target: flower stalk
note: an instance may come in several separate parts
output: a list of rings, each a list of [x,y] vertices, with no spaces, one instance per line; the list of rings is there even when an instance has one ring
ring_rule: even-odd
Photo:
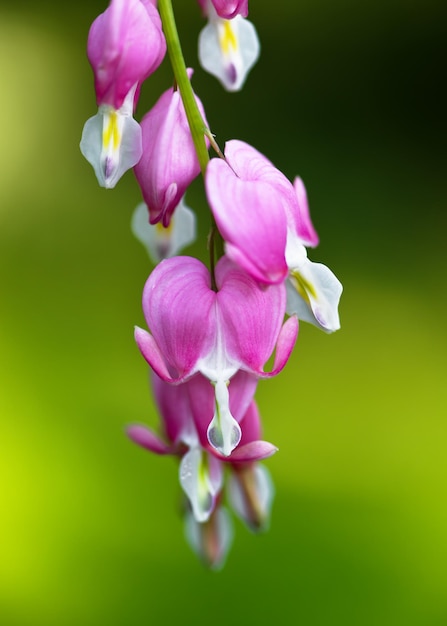
[[[158,5],[166,40],[168,53],[176,82],[178,86],[187,117],[202,173],[204,175],[209,160],[209,156],[205,141],[205,135],[210,134],[208,129],[197,106],[190,80],[187,73],[186,67],[177,29],[171,0],[159,0]]]
[[[157,455],[173,455],[178,460],[178,480],[188,504],[184,512],[186,538],[193,550],[213,570],[223,566],[234,533],[231,518],[223,504],[226,498],[233,513],[253,532],[267,529],[275,490],[268,471],[261,463],[277,451],[277,447],[261,438],[262,428],[254,393],[260,380],[279,375],[292,354],[298,334],[298,319],[312,323],[327,333],[339,329],[338,306],[343,286],[327,266],[307,259],[307,247],[314,248],[320,241],[311,221],[305,186],[298,176],[292,183],[268,158],[243,141],[231,138],[221,150],[208,125],[205,107],[191,86],[192,66],[186,67],[171,0],[109,0],[109,7],[94,20],[88,34],[87,55],[94,74],[98,113],[84,124],[80,147],[102,187],[111,188],[132,168],[143,198],[132,217],[132,231],[146,248],[154,264],[143,291],[143,311],[148,330],[135,326],[135,342],[152,371],[151,387],[161,420],[158,433],[142,424],[131,424],[126,432],[132,442]],[[239,91],[259,55],[260,45],[256,30],[248,20],[248,0],[197,0],[207,23],[199,34],[198,59],[203,69],[216,77],[226,91]],[[201,173],[209,210],[208,266],[195,257],[177,254],[195,240],[197,214],[184,203],[190,186]],[[159,66],[168,51],[173,74],[173,86],[164,91],[139,122],[133,118],[142,85]]]

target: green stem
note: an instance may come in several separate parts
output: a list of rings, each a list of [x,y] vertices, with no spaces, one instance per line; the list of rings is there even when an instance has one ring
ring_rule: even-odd
[[[191,83],[188,76],[179,38],[172,6],[171,0],[158,0],[158,6],[161,17],[169,55],[176,83],[177,83],[185,110],[202,173],[204,174],[209,160],[209,156],[204,136],[210,132],[205,123],[197,105]]]
[[[211,132],[200,113],[186,68],[177,29],[171,0],[158,0],[158,6],[162,21],[168,52],[176,83],[180,92],[203,177],[210,159],[205,137],[209,140],[210,144],[220,157],[224,158]],[[214,273],[216,259],[223,255],[223,241],[214,219],[211,213],[211,227],[208,239],[208,248],[210,260],[210,269],[212,289],[217,291]]]

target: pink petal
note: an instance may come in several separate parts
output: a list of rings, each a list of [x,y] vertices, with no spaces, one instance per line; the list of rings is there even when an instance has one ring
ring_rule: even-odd
[[[272,163],[268,158],[249,144],[239,140],[228,140],[225,145],[225,157],[237,176],[246,181],[261,181],[266,182],[278,188],[282,188],[287,195],[291,193],[291,183]]]
[[[146,449],[156,454],[163,455],[172,454],[173,450],[171,446],[168,445],[159,437],[148,428],[142,425],[131,425],[126,430],[127,435],[133,442]]]
[[[161,22],[158,12],[151,3],[144,4],[138,0],[111,0],[109,7],[94,21],[89,31],[87,53],[95,75],[95,86],[98,104],[109,104],[118,110],[122,105],[125,97],[133,85],[143,81],[161,62],[166,51],[166,44],[161,28]]]
[[[262,288],[251,277],[225,257],[219,260],[216,269],[216,279],[219,290],[217,294],[220,317],[224,333],[226,350],[229,357],[240,363],[243,368],[256,373],[262,372],[263,366],[273,352],[282,324],[285,312],[286,302],[286,293],[284,285],[272,285]]]
[[[304,246],[315,247],[319,244],[319,238],[311,220],[307,196],[306,190],[301,178],[296,177],[293,183],[298,203],[297,210],[294,215],[295,227],[295,231]]]
[[[147,323],[151,331],[158,350],[158,355],[151,344],[149,348],[151,357],[157,357],[149,364],[158,366],[157,373],[161,378],[167,380],[166,372],[161,367],[158,356],[162,356],[172,371],[171,376],[179,381],[194,374],[197,369],[197,362],[201,356],[210,352],[215,342],[216,319],[214,306],[216,295],[210,288],[210,278],[208,270],[198,259],[180,256],[164,260],[154,269],[145,285],[143,293],[143,309]],[[146,337],[145,346],[149,343]]]
[[[277,452],[279,448],[268,442],[259,440],[257,441],[253,441],[247,444],[238,446],[226,460],[230,462],[245,463],[265,459],[271,456]]]
[[[275,357],[272,372],[258,372],[258,375],[263,378],[269,378],[275,376],[282,371],[288,360],[289,359],[297,339],[299,326],[298,324],[298,320],[295,316],[291,316],[283,325],[277,341]]]
[[[241,423],[242,435],[240,445],[241,446],[259,439],[261,435],[261,421],[260,416],[256,402],[253,400],[245,414]]]
[[[306,193],[304,186],[300,178],[296,178],[293,186],[282,172],[275,167],[265,156],[247,143],[236,140],[230,140],[225,147],[225,157],[238,176],[245,180],[255,180],[270,184],[281,198],[283,208],[289,228],[300,237],[303,236],[303,244],[314,246],[318,244],[318,237],[310,219]]]
[[[205,181],[208,200],[220,232],[227,243],[227,254],[257,280],[267,284],[281,283],[287,275],[287,267],[284,255],[287,231],[287,222],[283,207],[281,195],[276,193],[273,187],[261,181],[244,180],[238,177],[227,163],[223,159],[215,158],[209,162],[206,172]]]
[[[152,388],[157,407],[163,422],[164,431],[169,441],[175,444],[182,442],[188,445],[191,443],[192,435],[196,439],[194,423],[192,417],[187,387],[188,383],[176,385],[170,384],[159,378],[156,374],[152,374],[151,378]]]
[[[227,19],[233,19],[236,15],[240,15],[243,17],[247,17],[248,13],[248,0],[212,0],[212,3],[219,17]]]
[[[149,209],[151,225],[162,220],[164,227],[168,226],[173,212],[179,203],[187,188],[200,172],[200,167],[180,94],[180,92],[170,89],[162,95],[154,106],[143,118],[141,122],[143,149],[143,154],[141,159],[134,169],[135,174],[143,195],[144,200]],[[201,101],[196,97],[196,101],[203,118],[206,119]]]
[[[213,417],[215,408],[215,391],[213,385],[202,374],[198,374],[190,379],[184,385],[188,390],[193,417],[202,447],[208,447],[207,429]],[[252,375],[242,371],[238,371],[231,379],[229,385],[229,401],[230,411],[235,420],[239,422],[244,419],[248,408],[253,398],[257,384],[257,379]]]
[[[167,366],[163,355],[153,337],[146,331],[138,327],[135,327],[134,336],[138,347],[142,355],[157,375],[163,380],[167,382],[177,382],[178,377],[172,377]]]

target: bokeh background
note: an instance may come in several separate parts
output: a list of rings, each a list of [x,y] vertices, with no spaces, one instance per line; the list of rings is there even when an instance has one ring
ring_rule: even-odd
[[[99,0],[64,3],[0,0],[0,74],[2,99],[0,158],[0,623],[5,626],[131,626],[143,624],[302,624],[306,626],[443,626],[447,624],[446,289],[445,66],[446,6],[442,0],[299,0],[250,0],[250,15],[262,40],[262,55],[241,93],[229,95],[197,66],[196,39],[203,22],[194,0],[174,2],[187,63],[196,68],[194,83],[219,144],[236,137],[254,144],[290,177],[302,175],[308,190],[313,218],[322,242],[310,258],[328,264],[345,284],[341,307],[342,330],[330,337],[303,323],[294,356],[280,377],[260,384],[258,396],[267,438],[281,451],[267,462],[277,487],[270,532],[256,537],[236,520],[235,542],[222,572],[207,572],[184,541],[178,502],[177,470],[173,459],[153,457],[130,443],[124,435],[125,424],[137,421],[156,426],[157,418],[147,384],[147,367],[133,342],[133,324],[144,325],[140,295],[151,266],[142,247],[129,232],[130,217],[141,196],[132,173],[128,173],[113,192],[101,189],[78,147],[83,122],[96,112],[92,74],[84,53],[88,27],[107,4]],[[138,120],[172,82],[167,61],[144,86],[137,113]],[[202,239],[189,251],[203,257],[207,213],[200,179],[192,187],[187,198],[201,219]]]

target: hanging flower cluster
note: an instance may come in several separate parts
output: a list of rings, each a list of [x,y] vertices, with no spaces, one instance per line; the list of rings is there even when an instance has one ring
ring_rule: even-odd
[[[339,328],[338,304],[343,288],[330,269],[307,258],[307,248],[318,246],[318,236],[311,221],[305,187],[300,177],[291,182],[263,154],[241,140],[229,140],[221,152],[207,124],[204,107],[191,88],[192,70],[185,67],[170,0],[111,0],[109,7],[91,24],[86,51],[94,73],[98,113],[84,124],[80,150],[93,167],[100,185],[112,189],[126,171],[132,168],[144,199],[134,212],[131,226],[136,237],[144,244],[155,266],[143,289],[143,310],[148,329],[135,328],[135,342],[150,367],[152,390],[162,420],[159,434],[144,425],[131,425],[126,432],[132,441],[157,455],[173,455],[178,459],[180,484],[185,496],[185,529],[190,545],[211,568],[222,566],[232,539],[232,526],[226,503],[253,531],[267,528],[273,493],[272,481],[262,461],[276,452],[276,447],[262,439],[260,416],[254,397],[259,380],[280,374],[293,351],[298,333],[299,318],[331,333]],[[247,20],[249,0],[197,0],[207,23],[199,35],[198,54],[201,66],[216,77],[228,91],[240,90],[259,55],[259,40],[253,25]],[[195,238],[195,215],[185,203],[186,190],[201,172],[204,179],[204,189],[214,223],[208,239],[210,267],[194,258],[177,254]],[[159,67],[168,49],[175,80],[139,123],[133,118],[142,84]],[[273,356],[272,371],[265,371],[266,362]],[[216,156],[208,156],[211,147]]]

